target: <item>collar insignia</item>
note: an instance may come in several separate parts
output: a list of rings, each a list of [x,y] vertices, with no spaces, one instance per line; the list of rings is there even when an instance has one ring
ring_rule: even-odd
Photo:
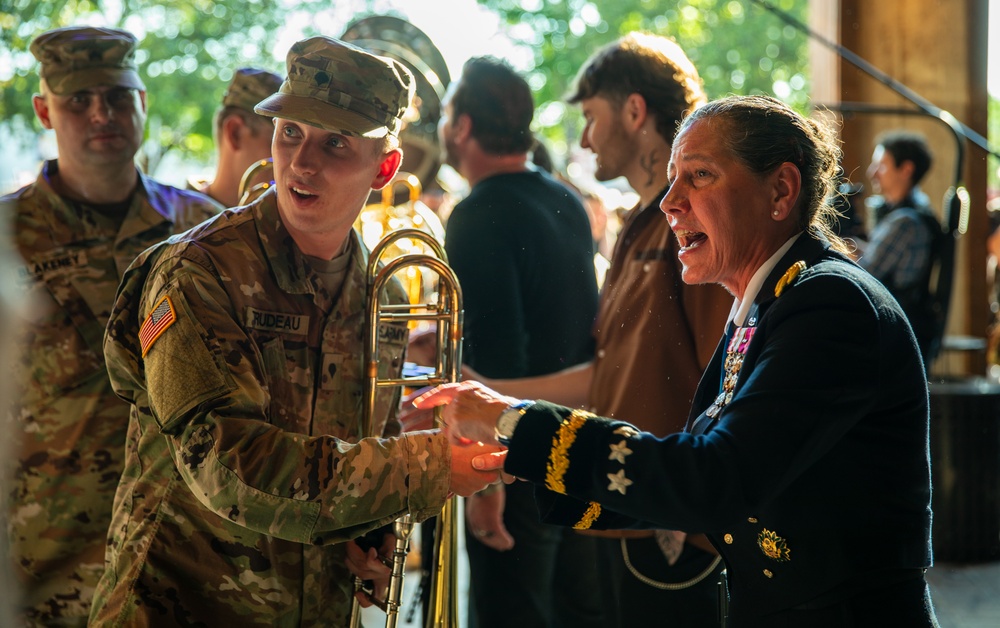
[[[774,290],[775,297],[779,297],[787,287],[791,286],[796,278],[807,266],[805,261],[799,260],[789,267],[778,282]]]

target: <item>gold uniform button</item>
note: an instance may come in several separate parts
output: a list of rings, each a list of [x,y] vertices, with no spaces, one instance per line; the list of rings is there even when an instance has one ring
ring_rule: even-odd
[[[773,573],[769,570],[764,568],[763,573],[767,578],[771,578],[773,577]]]
[[[749,523],[753,524],[757,523],[758,520],[754,517],[749,517],[748,520]]]
[[[727,544],[731,544],[733,543],[733,539],[732,535],[728,533],[724,535],[724,542]]]

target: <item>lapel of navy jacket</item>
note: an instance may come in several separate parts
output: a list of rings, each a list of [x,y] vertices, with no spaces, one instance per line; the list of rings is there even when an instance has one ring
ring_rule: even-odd
[[[706,533],[726,561],[731,595],[730,617],[759,617],[821,599],[854,579],[885,569],[929,567],[930,563],[930,482],[927,383],[914,336],[898,304],[877,281],[818,237],[804,233],[782,258],[764,284],[747,318],[756,328],[747,348],[732,399],[700,434],[678,433],[658,439],[625,423],[539,401],[524,414],[512,437],[505,470],[546,487],[537,494],[544,520],[580,528],[664,528]],[[726,348],[720,344],[695,397],[688,426],[694,425],[718,395]],[[775,286],[798,260],[806,266],[776,298]],[[649,351],[669,351],[670,347],[648,347]]]

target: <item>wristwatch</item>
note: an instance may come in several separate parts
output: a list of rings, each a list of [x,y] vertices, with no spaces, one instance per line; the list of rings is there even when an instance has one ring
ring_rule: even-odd
[[[531,400],[523,400],[516,403],[509,405],[500,415],[497,420],[495,430],[495,437],[500,444],[505,446],[509,444],[515,430],[520,419],[525,413],[535,402]]]

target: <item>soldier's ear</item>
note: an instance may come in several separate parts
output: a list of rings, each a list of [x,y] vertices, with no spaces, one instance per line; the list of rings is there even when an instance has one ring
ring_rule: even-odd
[[[377,174],[371,185],[372,189],[377,190],[381,189],[391,181],[398,171],[401,164],[402,156],[402,150],[397,148],[384,155]]]
[[[39,120],[45,129],[52,129],[49,111],[49,106],[45,97],[39,94],[35,94],[32,99],[33,108]]]
[[[241,142],[241,135],[240,130],[245,127],[241,118],[236,115],[230,115],[222,122],[221,135],[220,140],[228,142],[234,150],[239,150]]]

